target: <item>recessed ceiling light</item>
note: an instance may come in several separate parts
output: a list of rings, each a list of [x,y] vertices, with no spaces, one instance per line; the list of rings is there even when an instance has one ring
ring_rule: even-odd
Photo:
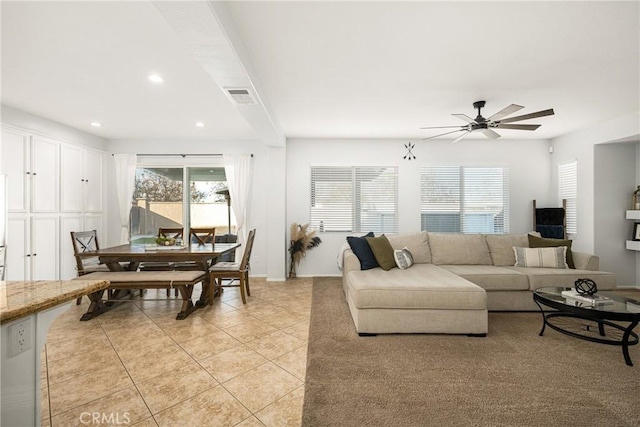
[[[98,122],[94,122],[96,121],[90,123],[90,125],[94,127],[101,127],[103,126],[102,123]]]
[[[199,121],[200,122],[197,122],[196,121],[195,126],[199,128],[203,128],[205,126],[204,123]]]
[[[155,74],[152,74],[148,76],[148,78],[149,80],[154,83],[162,83],[164,82],[164,78],[159,75]]]

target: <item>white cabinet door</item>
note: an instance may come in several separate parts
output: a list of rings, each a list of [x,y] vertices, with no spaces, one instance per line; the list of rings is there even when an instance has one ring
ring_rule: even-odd
[[[84,156],[84,150],[80,147],[67,144],[62,144],[60,153],[61,161],[60,207],[62,212],[83,212],[83,195],[85,191],[84,178],[83,174],[84,168],[83,158]]]
[[[7,281],[20,281],[29,280],[30,276],[30,229],[28,217],[17,217],[8,219],[6,259],[6,272],[5,276]]]
[[[56,216],[33,216],[31,220],[31,242],[32,246],[31,261],[31,276],[32,280],[58,280],[59,246],[59,218]]]
[[[0,168],[2,173],[8,175],[8,208],[9,212],[27,212],[29,209],[29,196],[30,174],[26,174],[30,171],[29,148],[29,139],[27,134],[3,128],[0,141],[1,147],[1,157]]]
[[[59,142],[45,138],[36,136],[32,136],[31,153],[31,212],[57,212],[58,208],[59,158]]]
[[[60,249],[61,269],[60,280],[67,280],[77,276],[77,268],[70,232],[74,231],[83,231],[81,216],[73,216],[71,217],[65,217],[61,218],[60,235]]]
[[[84,178],[85,190],[85,200],[84,211],[94,213],[103,211],[102,201],[103,197],[103,188],[104,154],[93,150],[87,149],[84,154],[86,159],[84,160],[85,166]]]

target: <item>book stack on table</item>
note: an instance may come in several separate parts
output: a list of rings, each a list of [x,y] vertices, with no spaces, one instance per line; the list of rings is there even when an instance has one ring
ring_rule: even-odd
[[[602,295],[595,294],[591,295],[584,294],[584,295],[579,294],[575,289],[569,289],[561,292],[562,296],[568,299],[590,304],[597,305],[613,303],[613,300],[609,297]]]

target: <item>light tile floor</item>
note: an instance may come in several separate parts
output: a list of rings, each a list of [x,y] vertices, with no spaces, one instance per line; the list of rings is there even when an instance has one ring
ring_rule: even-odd
[[[41,368],[42,426],[112,425],[149,426],[297,426],[301,424],[311,299],[312,278],[300,278],[283,282],[267,282],[263,279],[251,278],[251,294],[246,305],[242,304],[238,288],[226,288],[221,298],[216,298],[213,305],[197,310],[183,321],[174,320],[181,304],[175,296],[167,297],[164,290],[148,290],[144,297],[160,300],[127,302],[87,322],[78,321],[89,305],[85,297],[81,306],[74,305],[54,322],[48,334]],[[200,294],[196,288],[194,299]]]

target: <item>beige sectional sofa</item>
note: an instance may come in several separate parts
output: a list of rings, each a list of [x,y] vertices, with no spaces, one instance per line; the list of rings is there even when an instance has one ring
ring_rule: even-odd
[[[575,269],[515,267],[516,259],[513,247],[529,247],[528,234],[497,235],[434,233],[422,232],[387,237],[394,249],[408,248],[415,262],[409,269],[392,268],[386,271],[379,267],[361,271],[359,258],[349,249],[343,252],[343,289],[357,330],[361,335],[383,333],[443,333],[485,335],[488,329],[487,311],[513,311],[538,310],[532,298],[532,290],[547,286],[562,286],[571,287],[578,278],[590,278],[596,282],[600,290],[613,289],[616,285],[614,274],[598,270],[599,260],[597,256],[573,251]]]

